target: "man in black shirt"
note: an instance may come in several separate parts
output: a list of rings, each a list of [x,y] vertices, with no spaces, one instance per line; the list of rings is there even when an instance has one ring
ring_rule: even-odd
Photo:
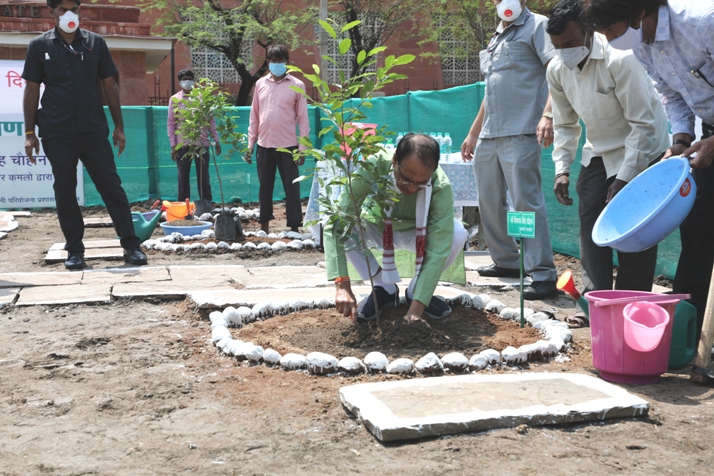
[[[22,77],[27,81],[23,102],[26,136],[25,151],[31,162],[35,162],[33,152],[39,153],[39,142],[34,130],[37,125],[45,153],[52,166],[57,213],[61,228],[66,240],[65,248],[69,253],[64,265],[69,269],[85,268],[83,239],[84,227],[82,215],[75,195],[77,163],[81,160],[103,199],[125,251],[125,259],[135,265],[147,264],[147,257],[140,249],[140,240],[135,234],[128,200],[116,170],[112,148],[108,140],[108,126],[102,105],[102,91],[114,121],[113,142],[120,156],[125,146],[119,89],[114,77],[118,72],[102,36],[78,28],[80,0],[47,0],[49,13],[55,18],[56,27],[32,40],[29,45]],[[38,111],[41,82],[46,85]]]

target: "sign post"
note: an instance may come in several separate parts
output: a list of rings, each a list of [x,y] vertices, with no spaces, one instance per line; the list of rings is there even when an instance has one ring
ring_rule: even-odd
[[[523,328],[525,324],[524,311],[524,258],[525,238],[535,238],[535,212],[507,212],[507,226],[508,236],[519,237],[520,239],[520,327]]]

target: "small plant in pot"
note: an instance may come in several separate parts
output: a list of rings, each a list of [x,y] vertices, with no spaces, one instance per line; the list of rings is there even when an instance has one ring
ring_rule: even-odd
[[[206,142],[210,143],[209,147],[210,159],[214,165],[216,176],[219,186],[221,201],[221,209],[214,223],[215,239],[223,241],[233,241],[243,236],[240,220],[236,220],[226,206],[220,171],[220,167],[212,138],[208,132],[214,123],[219,140],[225,151],[222,155],[228,160],[234,154],[238,154],[241,158],[247,150],[247,142],[245,134],[238,131],[229,95],[216,83],[206,78],[202,78],[195,85],[189,94],[184,96],[180,106],[175,111],[178,121],[177,134],[183,140],[176,145],[176,149],[186,146],[189,150],[188,157],[196,157],[196,160],[203,160],[200,150]]]
[[[371,268],[367,241],[364,236],[364,218],[360,212],[363,202],[358,201],[353,184],[357,181],[372,184],[363,201],[377,205],[371,209],[384,219],[388,210],[399,200],[391,173],[380,170],[376,162],[364,159],[384,151],[383,144],[388,133],[386,125],[378,126],[374,131],[355,127],[354,123],[364,121],[367,117],[363,111],[372,107],[371,100],[375,92],[392,82],[406,78],[404,74],[395,73],[393,68],[411,63],[415,59],[414,55],[391,56],[384,57],[383,66],[377,66],[377,56],[387,48],[382,46],[367,51],[359,51],[356,60],[362,73],[348,79],[340,72],[339,84],[331,84],[321,79],[319,66],[313,65],[314,73],[307,73],[294,66],[289,66],[290,70],[300,72],[319,91],[320,99],[316,101],[299,88],[293,88],[303,94],[310,103],[319,109],[322,123],[319,137],[332,136],[333,142],[322,145],[321,149],[315,148],[308,136],[299,139],[305,150],[293,152],[295,156],[307,156],[315,158],[319,167],[331,171],[326,178],[316,171],[320,187],[326,193],[317,200],[323,209],[324,227],[334,229],[334,237],[348,252],[350,244],[362,250],[369,272],[371,285],[374,290],[373,276],[376,271]],[[338,33],[328,22],[319,21],[323,28],[332,38],[339,41],[339,54],[345,56],[349,53],[351,45],[348,31],[361,23],[357,20],[344,26]],[[342,205],[345,194],[356,213],[351,213]],[[325,56],[326,60],[336,64],[334,59]],[[337,189],[343,191],[339,195],[332,192]],[[379,308],[375,298],[375,309]],[[303,180],[308,177],[297,178]]]

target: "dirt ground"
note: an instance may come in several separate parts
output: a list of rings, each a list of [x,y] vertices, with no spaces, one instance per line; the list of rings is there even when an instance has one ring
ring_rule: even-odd
[[[382,445],[342,408],[337,392],[341,386],[370,381],[376,377],[319,377],[243,364],[219,355],[210,342],[210,323],[186,302],[120,300],[109,305],[12,308],[0,308],[0,474],[89,474],[243,474],[247,475],[424,474],[570,475],[575,474],[711,474],[714,427],[714,392],[711,387],[689,383],[688,372],[665,374],[658,384],[624,387],[652,403],[649,417],[556,427],[500,430]],[[32,217],[20,219],[20,228],[0,242],[0,271],[62,271],[62,264],[44,265],[44,255],[52,244],[64,241],[52,212],[34,212]],[[232,254],[186,257],[150,254],[150,265],[227,263],[250,265],[316,264],[324,258],[317,250],[304,252],[242,256]],[[569,363],[531,363],[527,372],[578,372],[597,375],[591,362],[589,329],[576,330]],[[553,310],[557,317],[572,312],[572,303],[562,296],[530,305],[540,310]],[[514,290],[471,289],[489,293],[515,308],[519,298]],[[87,229],[86,239],[112,238],[112,229]],[[92,261],[93,269],[126,266],[118,261]],[[559,268],[577,266],[576,260],[558,257]],[[279,213],[273,230],[286,229]],[[91,209],[86,216],[100,216],[102,209]]]

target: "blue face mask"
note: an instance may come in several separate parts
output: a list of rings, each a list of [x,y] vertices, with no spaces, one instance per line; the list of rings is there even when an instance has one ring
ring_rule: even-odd
[[[271,73],[276,77],[280,77],[286,74],[287,70],[286,65],[286,63],[269,63],[269,68]]]

